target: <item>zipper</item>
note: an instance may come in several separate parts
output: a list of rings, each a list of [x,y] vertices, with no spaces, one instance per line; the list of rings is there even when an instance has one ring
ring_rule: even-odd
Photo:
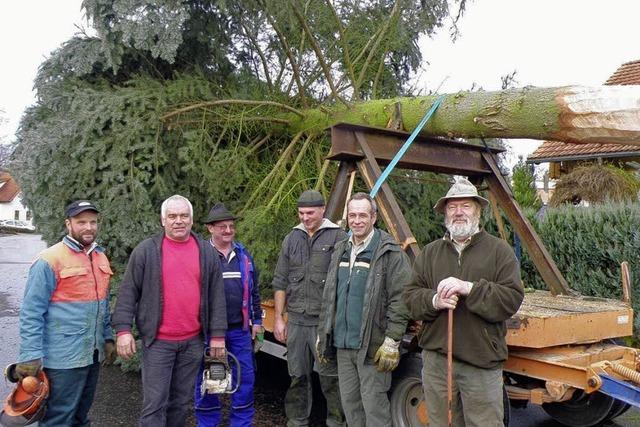
[[[343,346],[345,348],[347,348],[346,344],[349,330],[348,317],[347,319],[348,307],[349,296],[350,284],[350,280],[351,276],[349,274],[349,279],[347,280],[347,284],[345,292],[345,310],[344,312],[345,330]]]
[[[98,283],[94,268],[92,254],[91,253],[87,254],[89,259],[94,280],[94,287],[96,299],[96,313],[95,320],[94,337],[94,341],[93,350],[97,349],[97,345],[98,339],[97,337],[99,316],[100,306],[98,287]]]

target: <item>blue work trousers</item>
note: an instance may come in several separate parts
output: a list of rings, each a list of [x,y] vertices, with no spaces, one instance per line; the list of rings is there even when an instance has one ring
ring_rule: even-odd
[[[94,363],[85,367],[66,369],[55,369],[45,368],[44,370],[49,380],[50,390],[45,416],[39,423],[39,427],[60,426],[70,426],[77,427],[90,425],[88,414],[94,399],[99,373],[98,354],[96,350],[94,357]]]
[[[251,427],[254,414],[254,389],[255,377],[253,349],[251,331],[240,328],[235,328],[227,331],[225,341],[227,350],[235,355],[240,365],[240,385],[237,391],[230,396],[231,406],[228,426],[233,427]],[[198,427],[214,427],[220,425],[222,420],[221,404],[218,395],[212,394],[201,395],[200,385],[202,381],[203,366],[201,366],[196,382],[194,402],[195,402],[195,411]],[[229,357],[232,370],[232,384],[235,389],[238,379],[237,367]]]

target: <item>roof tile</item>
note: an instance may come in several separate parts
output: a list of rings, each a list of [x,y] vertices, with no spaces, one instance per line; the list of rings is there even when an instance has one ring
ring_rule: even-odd
[[[21,191],[17,183],[8,173],[4,172],[0,172],[0,183],[4,183],[0,188],[0,203],[4,203],[11,202],[17,195]]]

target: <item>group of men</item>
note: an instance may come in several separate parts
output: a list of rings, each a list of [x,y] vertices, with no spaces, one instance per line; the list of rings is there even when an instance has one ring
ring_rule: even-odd
[[[424,363],[423,384],[431,427],[447,425],[446,378],[447,310],[454,310],[454,426],[502,426],[502,363],[507,357],[505,321],[516,312],[524,296],[517,261],[509,245],[479,228],[480,211],[488,203],[467,180],[460,178],[434,208],[445,215],[446,236],[426,246],[412,267],[400,245],[386,232],[376,227],[377,205],[367,193],[355,193],[347,202],[348,234],[325,217],[325,200],[319,192],[307,189],[297,200],[299,222],[284,239],[273,278],[275,308],[274,337],[287,345],[287,361],[291,383],[284,400],[288,426],[308,426],[312,403],[312,373],[315,366],[327,405],[326,426],[392,426],[389,396],[391,373],[400,362],[400,344],[410,318],[423,321],[419,338]],[[189,199],[176,195],[165,200],[161,208],[162,232],[140,243],[131,253],[111,318],[108,311],[109,262],[96,241],[99,210],[90,201],[75,201],[66,210],[67,237],[42,253],[30,270],[21,315],[21,348],[16,373],[20,378],[43,369],[51,381],[48,408],[40,426],[89,425],[88,412],[94,397],[100,362],[119,356],[127,360],[138,351],[132,329],[135,324],[141,341],[143,398],[140,426],[184,426],[192,395],[199,427],[221,424],[221,404],[216,394],[200,394],[204,356],[225,360],[227,350],[237,356],[240,376],[234,366],[233,379],[241,385],[231,397],[230,426],[250,426],[253,418],[254,344],[263,334],[257,270],[247,250],[235,240],[235,216],[218,202],[204,222],[211,236],[208,242],[192,232],[193,210]]]

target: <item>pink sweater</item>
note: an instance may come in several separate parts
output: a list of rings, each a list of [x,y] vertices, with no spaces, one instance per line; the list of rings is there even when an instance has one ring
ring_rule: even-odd
[[[194,237],[190,236],[189,240],[182,242],[173,241],[165,237],[162,244],[162,278],[163,294],[162,319],[157,335],[157,339],[176,341],[189,339],[201,333],[200,310],[200,278],[199,249]]]

